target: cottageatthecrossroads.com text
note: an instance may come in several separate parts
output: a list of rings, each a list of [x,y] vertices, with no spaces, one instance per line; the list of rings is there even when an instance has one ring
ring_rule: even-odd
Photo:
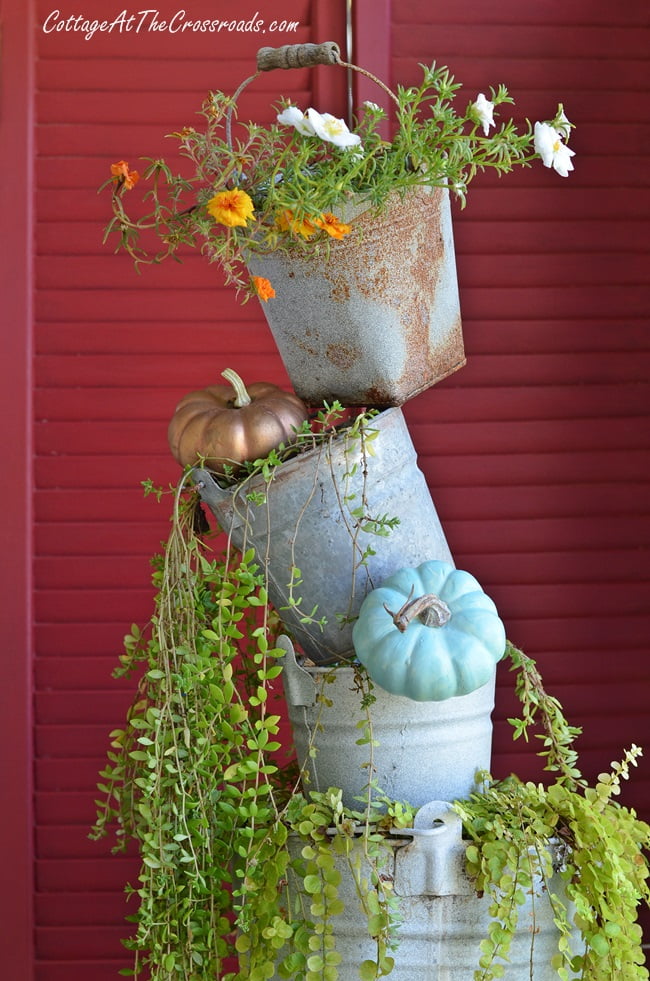
[[[110,20],[89,19],[82,14],[65,15],[58,8],[50,12],[43,22],[42,29],[45,34],[65,32],[80,33],[85,41],[90,41],[97,33],[118,34],[129,33],[136,34],[157,32],[172,34],[223,33],[245,33],[296,32],[301,24],[297,21],[283,20],[267,21],[259,16],[259,11],[247,18],[233,19],[214,19],[192,20],[183,9],[177,10],[173,15],[161,16],[160,10],[154,9],[140,10],[132,14],[125,9]]]

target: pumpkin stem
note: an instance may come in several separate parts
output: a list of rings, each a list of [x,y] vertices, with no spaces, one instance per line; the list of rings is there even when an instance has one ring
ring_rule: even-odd
[[[395,614],[384,604],[386,611],[392,618],[394,624],[400,632],[405,632],[413,619],[419,618],[422,623],[429,627],[443,627],[450,619],[452,614],[446,603],[434,594],[428,594],[412,599],[414,587],[412,587],[407,600]]]
[[[234,370],[229,368],[224,370],[221,374],[231,385],[235,392],[235,397],[233,404],[235,408],[241,408],[251,404],[251,399],[241,378]]]

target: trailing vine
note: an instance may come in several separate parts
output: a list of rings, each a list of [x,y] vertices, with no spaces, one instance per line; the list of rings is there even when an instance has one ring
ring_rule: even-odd
[[[487,938],[482,942],[475,981],[489,981],[502,976],[524,898],[540,881],[558,930],[558,949],[551,962],[560,980],[583,978],[592,981],[636,981],[650,976],[644,964],[641,927],[636,923],[639,904],[650,904],[647,855],[650,850],[650,826],[615,800],[642,752],[635,744],[606,772],[600,773],[593,788],[581,774],[574,742],[582,730],[568,724],[558,700],[546,692],[534,661],[509,643],[508,654],[516,674],[515,690],[522,704],[521,718],[511,719],[515,740],[533,731],[542,744],[539,754],[556,778],[550,785],[521,781],[514,776],[499,782],[484,773],[480,790],[466,801],[454,803],[472,843],[467,850],[467,871],[476,881],[477,891],[488,893],[492,920]],[[580,944],[572,933],[575,926],[580,934]]]
[[[112,747],[99,789],[104,795],[92,835],[99,837],[115,822],[118,848],[132,838],[137,840],[142,864],[138,886],[129,888],[138,896],[137,931],[128,943],[135,951],[135,976],[148,965],[154,978],[224,978],[232,913],[227,874],[234,854],[245,858],[264,838],[278,816],[271,779],[278,769],[270,758],[281,747],[277,739],[279,717],[270,710],[268,693],[280,670],[270,636],[264,580],[250,552],[232,565],[212,557],[192,531],[192,508],[184,501],[182,481],[175,499],[171,532],[164,553],[155,563],[156,609],[147,634],[134,627],[126,641],[117,675],[129,674],[141,665],[144,669],[124,727],[111,733]],[[242,626],[246,624],[248,689],[254,692],[244,701],[238,683]],[[260,625],[249,624],[251,610],[259,612]]]
[[[112,732],[107,764],[101,773],[94,838],[114,833],[116,851],[136,842],[141,862],[138,880],[126,888],[138,904],[127,945],[133,952],[132,976],[153,981],[263,981],[273,977],[307,981],[336,981],[340,976],[336,936],[337,917],[352,915],[350,901],[365,920],[372,954],[358,965],[359,981],[372,981],[390,975],[398,955],[401,913],[389,867],[397,831],[413,826],[413,807],[386,799],[372,781],[372,690],[359,667],[359,742],[369,748],[368,792],[356,811],[343,806],[338,788],[303,795],[299,775],[282,759],[278,698],[283,651],[275,645],[279,622],[268,604],[265,571],[251,552],[215,551],[219,539],[205,534],[198,497],[186,474],[175,492],[169,539],[154,563],[155,609],[148,629],[131,628],[115,675],[137,677],[135,693],[123,727]],[[523,901],[533,893],[535,906],[549,901],[559,937],[552,964],[560,981],[638,981],[647,977],[636,916],[639,903],[650,903],[647,855],[650,845],[650,827],[615,799],[641,752],[635,745],[591,786],[579,770],[575,741],[581,730],[567,723],[560,703],[546,692],[534,661],[509,643],[507,651],[521,705],[520,717],[511,719],[515,739],[534,737],[553,782],[548,785],[482,775],[480,790],[454,805],[465,827],[467,870],[490,910],[490,925],[477,953],[476,981],[488,981],[503,976]]]
[[[217,557],[195,528],[198,498],[184,476],[175,494],[170,534],[163,553],[154,560],[155,610],[148,630],[131,627],[115,676],[140,675],[124,727],[113,731],[107,765],[100,774],[96,821],[90,836],[97,839],[113,831],[118,852],[135,840],[141,861],[138,883],[126,889],[138,902],[134,933],[125,943],[134,953],[133,967],[125,973],[158,981],[262,981],[278,970],[279,976],[305,981],[335,978],[337,961],[332,922],[342,911],[333,856],[345,853],[377,947],[377,960],[365,963],[363,978],[382,977],[391,964],[387,951],[395,941],[396,905],[378,870],[384,860],[379,829],[386,821],[385,807],[374,802],[364,811],[346,813],[336,791],[302,797],[292,771],[280,767],[279,716],[272,709],[283,651],[274,646],[275,621],[268,603],[264,575],[250,550],[235,559],[228,550]],[[390,806],[397,822],[409,823],[410,809]],[[356,842],[361,840],[366,870],[363,877],[357,866]],[[303,845],[289,848],[290,835]]]

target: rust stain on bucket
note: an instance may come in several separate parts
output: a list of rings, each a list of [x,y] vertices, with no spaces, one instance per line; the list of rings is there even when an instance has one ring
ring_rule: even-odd
[[[403,200],[396,193],[383,214],[374,216],[367,210],[357,216],[343,216],[352,223],[353,232],[343,240],[331,243],[327,256],[303,257],[272,256],[254,269],[273,281],[277,297],[263,308],[295,390],[306,401],[314,405],[336,397],[348,405],[397,406],[459,369],[465,363],[448,194],[444,189],[410,191]]]
[[[352,345],[336,345],[332,344],[327,346],[325,353],[329,361],[336,366],[342,369],[346,369],[357,359],[362,357],[363,353],[359,348]]]

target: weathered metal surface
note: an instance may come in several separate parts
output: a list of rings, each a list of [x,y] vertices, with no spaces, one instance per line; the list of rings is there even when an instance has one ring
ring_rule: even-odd
[[[481,955],[480,942],[488,936],[490,897],[477,895],[474,884],[465,872],[464,854],[467,843],[462,840],[460,822],[446,801],[431,801],[417,813],[414,828],[399,832],[399,837],[384,839],[385,856],[381,868],[382,880],[392,882],[402,922],[397,930],[398,946],[392,953],[396,963],[389,976],[392,981],[472,981]],[[555,873],[547,885],[540,876],[535,877],[523,905],[518,908],[519,920],[503,975],[504,981],[557,981],[557,970],[550,965],[557,951],[560,934],[554,922],[549,892],[566,900],[566,892],[560,875]],[[367,913],[361,909],[357,886],[350,867],[358,867],[361,879],[371,880],[371,869],[363,853],[363,844],[354,842],[349,858],[334,853],[334,865],[341,875],[338,894],[345,904],[345,913],[332,920],[335,948],[342,959],[338,967],[338,981],[358,981],[360,965],[366,960],[376,960],[376,944],[368,935]],[[575,928],[570,938],[571,947],[575,954],[583,948],[578,932]],[[290,870],[289,881],[293,896],[301,887]],[[298,838],[289,842],[297,856],[304,843]]]
[[[382,879],[393,882],[402,922],[397,931],[399,944],[393,954],[395,965],[389,976],[392,981],[471,981],[481,956],[480,942],[488,936],[490,900],[488,896],[479,897],[464,870],[464,854],[467,843],[462,840],[460,822],[446,801],[432,801],[418,812],[413,829],[402,831],[399,838],[385,840],[385,861],[381,870]],[[549,893],[541,877],[537,877],[518,912],[519,920],[503,975],[506,981],[557,981],[557,971],[550,964],[558,950],[559,932],[554,923]],[[370,880],[371,873],[360,843],[353,843],[350,859],[335,854],[334,862],[341,875],[338,893],[345,905],[345,913],[333,919],[334,947],[342,958],[338,968],[339,981],[358,981],[362,961],[376,959],[376,944],[368,935],[367,914],[361,910],[357,888],[349,867],[358,863],[361,877]],[[566,899],[564,885],[558,873],[550,881],[550,892]],[[570,940],[574,953],[582,949],[578,934],[575,930]],[[299,885],[290,871],[290,882],[293,896]],[[296,839],[294,849],[298,852],[303,843]]]
[[[374,746],[356,744],[361,735],[357,724],[367,718],[354,679],[354,669],[346,666],[335,668],[304,667],[296,662],[291,642],[284,636],[279,642],[286,652],[282,677],[298,762],[305,773],[304,790],[324,791],[331,786],[342,788],[344,804],[358,808],[358,798],[366,795],[369,778],[375,779],[379,788],[391,798],[408,801],[417,807],[433,799],[458,799],[467,797],[475,787],[475,773],[490,768],[492,735],[491,715],[494,705],[495,675],[490,682],[473,693],[439,702],[416,702],[405,697],[392,695],[376,686],[373,691],[376,700],[369,710]],[[317,755],[309,755],[314,747]]]
[[[449,196],[447,190],[417,188],[403,199],[395,192],[385,213],[374,217],[367,211],[345,213],[343,219],[352,222],[353,232],[340,241],[332,241],[327,255],[303,257],[279,252],[250,260],[251,273],[269,278],[277,295],[261,305],[296,393],[312,406],[337,398],[345,405],[387,406],[399,405],[465,365]]]
[[[398,569],[434,558],[454,564],[422,471],[401,410],[395,408],[379,414],[369,425],[379,433],[372,443],[372,456],[359,439],[347,440],[341,436],[280,466],[268,487],[261,476],[232,491],[220,488],[208,472],[197,468],[192,474],[202,496],[237,549],[254,547],[259,563],[268,570],[270,599],[294,639],[315,663],[327,663],[353,655],[351,623],[367,593]],[[371,518],[399,517],[399,524],[384,537],[371,533]],[[303,616],[313,614],[316,620],[326,616],[327,622],[322,631],[316,625],[302,622]],[[248,496],[255,491],[266,497],[266,504],[253,504]],[[291,589],[294,568],[300,571],[300,584]],[[292,601],[300,599],[300,606],[292,607]],[[361,518],[352,514],[361,507]]]

